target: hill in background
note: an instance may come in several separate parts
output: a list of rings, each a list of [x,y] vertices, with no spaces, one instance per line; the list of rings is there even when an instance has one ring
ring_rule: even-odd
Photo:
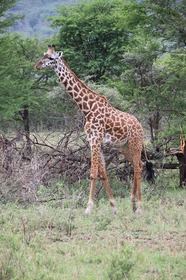
[[[8,12],[15,14],[23,15],[24,17],[23,19],[18,21],[10,30],[10,31],[22,34],[26,37],[31,37],[35,36],[44,37],[48,37],[52,35],[54,35],[54,30],[50,27],[50,23],[51,22],[47,21],[47,17],[54,16],[56,13],[56,7],[63,4],[68,5],[71,3],[75,2],[75,0],[52,0],[54,1],[48,0],[22,0],[17,2],[15,6],[10,10]]]

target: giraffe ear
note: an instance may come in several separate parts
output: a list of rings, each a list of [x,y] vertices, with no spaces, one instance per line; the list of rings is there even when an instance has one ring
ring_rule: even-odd
[[[62,57],[63,56],[63,52],[61,51],[58,52],[59,57]]]

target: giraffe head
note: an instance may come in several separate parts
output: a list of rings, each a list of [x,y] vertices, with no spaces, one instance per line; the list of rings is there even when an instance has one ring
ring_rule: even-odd
[[[36,63],[35,67],[36,69],[40,69],[48,67],[54,68],[58,62],[61,58],[63,54],[62,52],[55,52],[55,46],[53,45],[48,45],[48,50],[40,60]]]

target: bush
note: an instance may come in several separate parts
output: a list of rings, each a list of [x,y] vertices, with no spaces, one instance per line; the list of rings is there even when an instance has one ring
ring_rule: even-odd
[[[134,258],[132,249],[128,246],[126,246],[122,248],[121,252],[115,255],[113,255],[107,272],[107,279],[114,280],[132,279],[130,275],[131,275],[131,271],[134,266],[136,262]]]

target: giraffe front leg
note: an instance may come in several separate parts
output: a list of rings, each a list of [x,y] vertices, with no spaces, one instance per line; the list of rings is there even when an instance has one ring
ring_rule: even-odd
[[[141,214],[142,214],[141,205],[141,177],[143,165],[144,164],[140,161],[138,173],[137,180],[137,185],[138,201],[138,206],[136,210],[136,213]]]
[[[137,185],[136,174],[134,170],[134,179],[132,191],[131,197],[132,207],[134,212],[136,212],[137,209],[136,204],[136,199]]]
[[[91,182],[90,186],[90,190],[89,199],[87,207],[85,211],[85,214],[90,214],[92,210],[94,202],[94,194],[95,190],[96,180],[98,176],[98,170],[99,158],[100,144],[94,145],[96,144],[92,145],[91,146],[91,163],[90,178]]]
[[[86,210],[85,209],[85,214],[87,215],[91,213],[93,208],[94,203],[93,199],[94,201],[94,193],[96,181],[95,179],[91,179],[91,180],[90,190],[89,199]]]

